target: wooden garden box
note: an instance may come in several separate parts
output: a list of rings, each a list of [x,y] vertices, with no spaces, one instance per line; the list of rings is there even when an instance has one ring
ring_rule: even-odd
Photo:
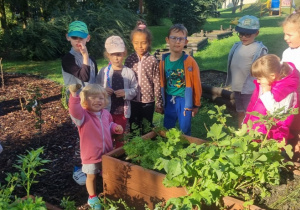
[[[163,180],[165,175],[152,170],[149,170],[137,165],[117,159],[125,153],[123,148],[118,148],[102,156],[103,190],[104,196],[110,199],[117,200],[121,198],[131,207],[134,207],[138,210],[145,209],[145,204],[151,209],[153,209],[156,203],[167,200],[173,197],[178,197],[186,195],[186,191],[185,188],[178,187],[166,188],[163,184]],[[223,200],[228,209],[243,209],[243,202],[237,199],[230,197],[224,197]],[[205,140],[187,136],[184,135],[189,142],[199,144],[206,142]],[[151,132],[142,137],[145,139],[150,139],[156,136],[155,132]],[[253,205],[249,209],[263,209]],[[213,209],[213,207],[209,207],[209,209]],[[160,134],[164,136],[164,133]]]

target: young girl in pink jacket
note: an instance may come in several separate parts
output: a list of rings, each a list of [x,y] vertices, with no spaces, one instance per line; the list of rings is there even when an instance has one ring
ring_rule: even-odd
[[[244,122],[245,124],[249,120],[254,121],[253,128],[254,129],[258,127],[258,131],[264,134],[268,133],[264,123],[255,123],[259,118],[249,113],[255,111],[266,116],[267,112],[274,113],[277,109],[285,107],[284,108],[283,112],[287,112],[288,108],[298,108],[298,96],[297,89],[299,85],[299,76],[298,71],[292,63],[280,63],[280,58],[272,54],[265,55],[256,60],[252,65],[251,73],[256,79],[254,82],[256,87],[253,94],[249,106],[248,104],[247,113]],[[274,139],[280,142],[284,139],[288,144],[287,140],[291,138],[290,131],[290,127],[294,118],[294,115],[290,115],[283,121],[277,121],[276,125],[272,126],[268,135],[268,138]]]
[[[76,93],[80,85],[70,85],[69,88],[70,92],[69,107],[69,111],[72,119],[78,128],[80,139],[80,154],[83,166],[82,171],[87,174],[86,187],[89,195],[88,204],[94,209],[102,209],[99,200],[96,194],[96,176],[100,171],[101,167],[102,155],[112,150],[113,148],[112,134],[123,134],[123,127],[115,123],[114,124],[111,114],[105,108],[108,102],[108,97],[105,89],[97,84],[90,84],[85,86],[80,93],[80,98]]]

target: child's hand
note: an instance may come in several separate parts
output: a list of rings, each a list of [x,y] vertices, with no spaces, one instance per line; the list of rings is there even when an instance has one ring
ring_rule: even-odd
[[[106,87],[106,91],[108,95],[112,95],[114,92],[114,90],[108,87]]]
[[[114,92],[117,98],[118,97],[125,97],[125,93],[124,89],[119,89],[121,90],[114,91]]]
[[[156,107],[155,110],[155,112],[162,114],[164,114],[164,112],[163,108],[160,108]]]
[[[114,130],[116,134],[122,134],[123,132],[123,127],[121,125],[117,125],[115,128],[115,130]]]
[[[75,45],[79,48],[81,54],[84,56],[84,55],[88,55],[88,51],[86,46],[82,43],[79,43]]]
[[[198,112],[199,108],[198,107],[194,107],[193,109],[192,107],[192,117],[196,117],[195,116]]]
[[[80,89],[81,89],[82,85],[80,84],[72,84],[70,85],[69,86],[69,90],[72,95],[72,96],[76,96],[76,92]]]

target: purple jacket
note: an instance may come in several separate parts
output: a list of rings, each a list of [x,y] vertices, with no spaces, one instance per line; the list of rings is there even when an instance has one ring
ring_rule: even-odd
[[[117,124],[113,122],[111,115],[106,109],[102,109],[99,113],[99,116],[95,113],[82,108],[79,97],[73,97],[70,94],[69,105],[69,111],[72,119],[78,128],[80,139],[80,153],[82,164],[90,164],[97,163],[102,161],[102,155],[113,150],[113,143],[111,135],[113,133],[115,133],[114,130]]]
[[[295,96],[292,103],[292,107],[297,109],[298,105],[298,95],[297,91],[299,84],[299,75],[298,71],[292,63],[288,63],[292,70],[290,74],[284,78],[278,81],[273,82],[271,88],[271,92],[273,95],[275,102],[279,102],[287,97],[291,93],[295,92]],[[295,115],[289,115],[286,120],[282,121],[278,121],[271,129],[269,133],[268,138],[278,140],[280,143],[284,138],[287,140],[291,138],[290,131],[289,129],[291,125]],[[247,124],[248,120],[255,121],[259,119],[258,117],[248,114],[250,112],[256,111],[266,116],[267,111],[262,101],[259,97],[259,91],[260,87],[256,80],[254,82],[256,87],[254,91],[247,109],[247,113],[243,123]],[[258,131],[266,135],[267,130],[264,124],[258,123],[253,123],[253,129],[259,127]]]

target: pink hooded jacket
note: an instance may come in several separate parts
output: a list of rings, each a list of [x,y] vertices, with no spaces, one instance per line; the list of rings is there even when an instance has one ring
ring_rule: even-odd
[[[102,155],[113,150],[113,143],[111,135],[114,131],[117,124],[113,122],[111,115],[106,109],[102,109],[101,111],[97,113],[91,112],[87,110],[82,108],[79,97],[73,97],[70,94],[69,105],[69,111],[72,119],[78,128],[80,139],[80,153],[82,164],[90,164],[97,163],[102,161]]]
[[[298,95],[297,91],[299,84],[299,75],[298,71],[292,63],[288,63],[291,68],[291,74],[278,81],[273,82],[271,88],[271,92],[276,102],[279,102],[287,97],[290,93],[294,92],[296,93],[292,103],[292,108],[298,108],[299,104],[298,103]],[[247,113],[243,123],[246,124],[250,120],[254,122],[260,118],[249,114],[249,112],[257,111],[261,114],[266,115],[267,111],[262,101],[259,97],[259,91],[260,87],[256,79],[254,82],[256,87],[254,91],[247,109]],[[268,138],[278,140],[280,143],[284,138],[287,140],[293,138],[290,134],[290,127],[294,118],[294,115],[290,115],[286,120],[282,121],[278,121],[271,129],[269,133]],[[266,135],[267,130],[264,124],[258,123],[253,123],[253,129],[259,127],[258,131]]]

